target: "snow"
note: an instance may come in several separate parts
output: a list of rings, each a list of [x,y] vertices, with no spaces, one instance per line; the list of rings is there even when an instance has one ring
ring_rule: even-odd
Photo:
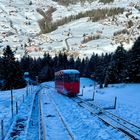
[[[56,123],[58,119],[56,111],[55,111],[53,103],[50,100],[48,96],[50,96],[50,97],[57,106],[59,111],[61,112],[61,116],[62,115],[64,120],[67,124],[69,129],[74,137],[75,140],[83,140],[87,139],[88,140],[95,139],[99,140],[116,139],[116,138],[121,139],[127,139],[125,138],[110,127],[108,127],[101,122],[94,116],[93,116],[86,110],[80,107],[74,102],[69,98],[60,94],[59,94],[55,91],[51,89],[44,89],[43,93],[44,107],[46,126],[46,130],[47,138],[55,140],[55,139],[59,140],[60,139],[61,140],[63,135],[63,139],[67,139],[66,135],[67,136],[61,123],[60,118],[58,123]],[[48,110],[46,112],[46,106]],[[52,117],[48,117],[49,114]],[[62,136],[62,131],[64,132]],[[47,133],[48,131],[48,135]]]
[[[11,108],[11,91],[0,91],[0,120],[3,120],[4,124],[4,135],[5,137],[9,130],[9,129],[13,122],[14,121],[21,117],[20,114],[18,118],[16,115],[16,101],[18,105],[18,110],[23,116],[28,114],[26,113],[25,113],[24,109],[25,107],[25,111],[28,104],[26,104],[28,101],[31,102],[32,96],[31,94],[30,96],[31,91],[35,91],[36,89],[36,87],[29,86],[28,89],[28,95],[30,95],[28,98],[27,93],[27,88],[20,89],[16,90],[13,90],[13,112],[14,117],[12,119]],[[0,134],[0,139],[1,137],[1,132]],[[28,112],[30,111],[28,110],[27,110]],[[24,101],[25,103],[22,102]]]
[[[55,107],[52,102],[51,99],[56,104],[58,109],[63,117],[73,135],[75,139],[88,139],[86,140],[95,139],[106,139],[104,140],[113,139],[127,139],[127,137],[124,137],[117,132],[111,128],[106,126],[95,117],[91,116],[88,112],[88,111],[82,108],[79,108],[71,99],[67,97],[57,93],[53,88],[44,88],[42,92],[42,96],[45,116],[45,121],[49,123],[46,124],[51,124],[51,126],[50,125],[46,125],[46,133],[48,129],[48,133],[49,132],[46,137],[51,138],[52,134],[54,139],[58,136],[59,132],[64,131],[64,128],[58,130],[59,126],[63,124],[58,124],[61,122],[59,116],[57,119],[57,115]],[[139,119],[140,115],[139,111],[140,107],[139,104],[140,92],[139,94],[140,88],[140,84],[124,84],[126,83],[110,85],[108,86],[110,87],[106,88],[100,89],[98,84],[94,81],[88,78],[80,78],[80,91],[79,96],[83,91],[83,96],[80,96],[80,97],[104,108],[111,107],[113,107],[114,103],[114,98],[117,97],[117,104],[116,109],[108,110],[114,114],[131,122],[140,127],[140,123]],[[48,85],[54,87],[54,82],[48,82],[43,84],[43,86]],[[95,92],[95,97],[94,101],[89,101],[92,97],[94,92]],[[58,121],[59,119],[59,123],[55,123]],[[54,129],[51,129],[52,125]],[[61,132],[60,134],[60,140],[61,138]],[[66,135],[65,133],[62,134]],[[47,107],[47,112],[46,110]],[[49,115],[50,117],[47,116]],[[95,91],[94,90],[95,87]]]
[[[46,139],[53,140],[59,140],[63,139],[65,140],[70,139],[72,135],[75,140],[85,140],[85,139],[89,140],[94,139],[101,140],[116,139],[125,140],[128,138],[123,135],[111,127],[106,125],[95,116],[94,116],[84,108],[81,107],[69,97],[57,93],[57,92],[54,88],[54,81],[50,82],[47,82],[40,85],[42,86],[34,87],[34,92],[30,92],[24,103],[22,103],[23,97],[26,93],[26,88],[22,89],[15,90],[13,91],[14,99],[14,104],[16,100],[20,104],[19,113],[11,120],[10,105],[10,100],[9,102],[10,95],[10,91],[0,91],[0,119],[4,119],[4,134],[8,133],[5,139],[9,139],[9,138],[13,131],[18,128],[14,127],[18,125],[23,125],[23,129],[20,129],[18,139],[34,139],[38,137],[39,128],[38,125],[40,123],[39,114],[39,101],[41,101],[41,107],[43,120],[44,134]],[[123,83],[121,84],[116,84],[110,85],[106,88],[100,89],[98,84],[94,81],[88,78],[80,78],[80,91],[79,95],[83,92],[83,96],[79,96],[81,98],[94,104],[102,107],[103,108],[112,107],[114,104],[114,98],[117,97],[117,104],[116,109],[112,109],[108,110],[114,114],[123,118],[130,122],[134,123],[135,125],[140,126],[140,119],[139,121],[140,116],[139,109],[140,111],[139,101],[140,95],[139,90],[140,92],[140,84],[134,84],[136,83],[128,84]],[[95,94],[94,101],[89,100],[92,98],[94,92]],[[38,90],[38,96],[35,97],[35,94]],[[15,106],[14,111],[15,113]]]
[[[140,95],[140,84],[127,84],[123,83],[121,84],[117,84],[109,85],[109,87],[107,88],[100,89],[98,85],[96,84],[94,85],[94,81],[88,80],[90,79],[86,80],[81,79],[81,84],[83,80],[84,81],[88,81],[83,84],[82,84],[81,91],[82,94],[82,88],[84,93],[82,98],[86,99],[90,99],[93,97],[93,93],[95,92],[95,100],[93,101],[94,103],[102,106],[103,107],[112,107],[114,104],[115,97],[117,97],[117,106],[116,110],[109,110],[111,111],[117,115],[130,121],[131,122],[140,126],[140,119],[139,121],[140,114],[138,110],[140,109],[139,101]],[[84,84],[85,88],[83,90],[83,86]],[[94,91],[94,87],[95,85],[95,91]]]
[[[116,0],[112,3],[107,4],[99,3],[98,0],[91,3],[86,2],[83,6],[79,3],[74,5],[70,5],[67,7],[58,4],[58,3],[51,0],[32,0],[32,5],[30,5],[28,0],[21,1],[15,0],[0,0],[0,19],[1,17],[0,24],[1,27],[0,32],[0,46],[2,46],[0,49],[0,57],[2,54],[2,50],[6,45],[10,45],[15,51],[17,47],[16,56],[17,58],[21,58],[24,54],[25,51],[24,44],[28,44],[28,48],[29,47],[32,47],[35,43],[37,47],[41,48],[41,50],[37,52],[33,51],[29,55],[36,58],[43,56],[44,52],[49,52],[53,56],[58,52],[63,49],[67,49],[66,38],[71,53],[75,52],[80,57],[86,56],[90,57],[93,52],[100,54],[108,52],[108,53],[113,52],[120,43],[121,42],[115,42],[116,40],[113,36],[114,33],[123,29],[127,29],[132,33],[129,36],[125,35],[126,38],[129,39],[129,43],[123,40],[124,47],[127,49],[131,48],[133,43],[139,35],[139,31],[137,28],[140,22],[138,17],[140,17],[138,9],[134,8],[136,4],[139,4],[139,0]],[[121,7],[125,8],[125,13],[115,16],[116,21],[112,21],[112,17],[101,20],[97,22],[91,22],[88,17],[79,19],[59,27],[58,29],[50,33],[40,35],[40,29],[38,25],[38,20],[43,18],[35,9],[39,8],[46,12],[49,6],[53,6],[57,9],[52,15],[54,21],[58,20],[71,15],[75,15],[81,12],[94,9],[99,9],[117,7]],[[102,31],[101,38],[99,39],[90,41],[84,44],[85,48],[80,48],[81,42],[83,39],[83,34],[89,34],[87,35],[96,34],[97,31]],[[128,20],[132,20],[134,24],[132,28],[128,29],[127,26]],[[130,12],[128,11],[132,11],[132,15],[126,18],[126,14]],[[32,39],[31,40],[31,46],[28,43],[28,38]],[[66,35],[68,34],[70,28],[71,37]],[[13,34],[8,35],[10,31]],[[30,25],[27,23],[31,23]]]
[[[11,97],[11,91],[0,91],[0,120],[3,120],[4,122],[4,128],[5,132],[4,130],[4,136],[6,131],[7,133],[8,128],[11,123],[12,119],[11,116],[12,118],[11,109],[11,101],[10,103]],[[21,89],[17,91],[18,90],[13,90],[13,98],[14,106],[14,110],[13,111],[15,116],[15,104],[17,101],[19,106],[21,104],[23,100],[23,96],[26,97],[26,89],[24,88],[25,89]]]
[[[63,74],[77,74],[81,73],[77,70],[72,69],[68,69],[66,70],[60,70],[65,73]]]

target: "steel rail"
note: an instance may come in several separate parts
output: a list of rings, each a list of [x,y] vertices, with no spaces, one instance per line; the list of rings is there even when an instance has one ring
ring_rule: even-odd
[[[49,93],[48,95],[49,99],[50,99],[54,106],[59,118],[63,124],[71,140],[75,140],[75,139],[71,131],[67,125],[64,118],[63,117],[60,112],[58,108],[56,103],[53,98]],[[51,96],[51,97],[50,98],[50,96]]]
[[[78,105],[83,107],[96,116],[101,120],[107,124],[111,126],[115,129],[120,132],[124,135],[128,137],[130,139],[135,140],[139,140],[140,138],[140,127],[120,117],[108,111],[107,111],[98,105],[96,105],[85,100],[78,97],[73,98],[71,99],[78,104]],[[104,117],[110,118],[108,119],[112,121],[111,122],[107,121]],[[48,88],[46,87],[55,88],[52,86],[48,86],[48,85],[44,87]],[[113,120],[116,124],[114,125],[112,124]],[[129,127],[127,126],[128,124],[129,126]],[[136,130],[136,131],[134,130],[135,128]],[[94,112],[93,110],[94,108]],[[130,127],[132,128],[129,128]]]
[[[136,132],[133,130],[127,127],[127,124],[129,124],[128,120],[127,122],[126,120],[125,124],[120,123],[119,121],[120,117],[117,116],[112,113],[111,113],[108,111],[107,111],[100,107],[85,101],[85,100],[78,97],[71,99],[78,104],[78,105],[83,107],[96,116],[101,120],[107,124],[111,126],[117,130],[118,131],[122,133],[129,138],[133,140],[135,140],[140,139],[140,135]],[[106,113],[106,112],[114,115],[117,119],[117,120],[110,116],[104,113]],[[104,117],[108,117],[107,118],[107,119],[104,118]],[[112,120],[109,122],[110,118]],[[113,124],[115,121],[115,125]],[[136,129],[138,127],[137,125]],[[126,128],[127,130],[127,131],[125,130]],[[109,118],[109,120],[106,120],[108,119]],[[133,127],[135,126],[134,124]],[[124,120],[123,118],[122,120]],[[130,124],[132,124],[131,122]]]
[[[42,110],[42,100],[41,102],[42,99],[40,94],[39,97],[39,140],[46,140],[46,133],[44,120],[44,116]]]

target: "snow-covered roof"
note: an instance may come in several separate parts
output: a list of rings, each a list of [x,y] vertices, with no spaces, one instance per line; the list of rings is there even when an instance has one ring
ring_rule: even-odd
[[[65,70],[60,70],[65,74],[79,74],[81,73],[77,70],[73,69],[67,69]]]

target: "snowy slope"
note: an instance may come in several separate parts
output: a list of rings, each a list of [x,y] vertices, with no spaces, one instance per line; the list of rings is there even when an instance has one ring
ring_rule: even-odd
[[[61,119],[59,118],[56,110],[59,109],[58,110],[61,114],[62,115],[64,120],[67,124],[69,129],[74,136],[75,139],[85,139],[90,140],[94,138],[99,140],[104,139],[106,140],[111,139],[127,139],[127,137],[124,137],[110,127],[107,127],[95,117],[91,116],[88,111],[81,108],[75,104],[72,100],[65,96],[59,94],[52,88],[46,88],[42,91],[42,95],[44,110],[44,115],[46,127],[47,137],[49,139],[55,139],[63,137],[67,139],[67,135],[66,133],[62,133],[61,131],[65,132],[66,130],[62,127],[64,127],[61,122]],[[129,121],[138,126],[140,126],[140,122],[139,119],[140,115],[139,111],[140,107],[139,104],[140,92],[139,94],[140,88],[140,84],[119,84],[111,85],[107,88],[100,89],[97,84],[93,83],[95,82],[90,79],[86,78],[81,78],[80,81],[80,93],[81,95],[83,90],[83,96],[79,97],[82,98],[86,100],[90,100],[92,98],[94,91],[94,86],[95,84],[95,89],[96,91],[95,96],[95,100],[90,102],[96,104],[94,105],[99,105],[104,108],[107,107],[112,107],[114,104],[114,98],[117,97],[117,106],[115,110],[114,109],[108,110],[110,111],[114,114]],[[54,82],[49,82],[45,84],[42,85],[45,85],[54,86]],[[54,106],[53,102],[55,102],[56,106]]]
[[[115,84],[113,85],[109,85],[109,87],[107,88],[100,89],[98,85],[95,85],[95,99],[94,103],[102,106],[103,107],[110,107],[114,105],[114,100],[116,96],[117,98],[117,106],[116,110],[110,110],[117,115],[121,116],[121,117],[126,119],[140,126],[140,119],[139,121],[140,114],[138,110],[140,109],[139,101],[140,95],[140,84]],[[81,85],[85,85],[84,91],[83,94],[84,93],[82,98],[87,99],[91,99],[93,95],[94,91],[94,82],[88,79],[87,80],[84,79],[84,81],[82,79],[81,83],[85,83]],[[81,92],[82,92],[83,86],[81,88]]]
[[[38,94],[41,98],[40,97],[38,101],[38,96],[35,97],[36,99],[34,100],[34,94],[30,94],[29,98],[26,98],[25,103],[21,104],[21,108],[19,109],[19,113],[16,118],[7,136],[9,137],[12,131],[14,130],[15,122],[21,118],[29,118],[24,120],[25,130],[22,131],[24,132],[20,132],[19,138],[24,138],[28,137],[28,139],[33,139],[38,136],[38,132],[39,126],[38,128],[39,114],[39,100],[41,101],[42,107],[43,118],[44,132],[45,137],[49,140],[57,140],[73,138],[76,140],[86,140],[84,139],[90,140],[94,139],[101,140],[106,140],[110,139],[117,140],[115,139],[125,140],[128,138],[126,137],[111,127],[107,125],[101,121],[95,116],[88,112],[87,109],[81,107],[75,102],[72,99],[65,96],[57,93],[55,89],[50,87],[46,87],[46,85],[54,87],[54,82],[47,82],[40,85],[42,90],[39,90]],[[139,94],[140,88],[140,84],[119,84],[111,85],[107,88],[100,89],[99,86],[90,79],[86,78],[80,78],[80,95],[83,91],[83,96],[79,96],[86,101],[92,98],[94,91],[96,91],[95,96],[95,100],[90,102],[96,105],[99,105],[104,108],[113,106],[114,98],[117,97],[117,106],[115,110],[108,110],[126,120],[133,123],[138,126],[140,126],[140,122],[139,119],[140,115],[139,111],[140,107],[139,104],[140,92]],[[0,119],[4,119],[4,127],[5,133],[8,132],[12,120],[10,120],[10,104],[9,100],[10,96],[10,91],[0,91],[0,107],[1,111],[0,114]],[[23,94],[27,94],[25,89],[14,90],[14,101],[16,100],[20,105],[20,101],[22,102],[23,98]],[[33,88],[36,89],[40,89],[40,88]],[[15,106],[14,111],[15,113]]]
[[[35,57],[42,56],[43,53],[47,51],[53,55],[60,50],[64,49],[70,48],[69,53],[76,53],[75,57],[79,56],[81,57],[86,56],[90,56],[93,52],[101,54],[103,52],[113,52],[120,43],[118,40],[119,36],[115,38],[113,36],[114,33],[123,29],[127,29],[131,33],[128,35],[122,35],[124,39],[123,38],[122,44],[123,42],[125,48],[128,49],[132,46],[133,42],[135,41],[139,34],[139,29],[137,28],[140,22],[138,17],[140,12],[139,10],[135,8],[135,5],[139,5],[139,0],[116,0],[112,3],[107,4],[99,3],[98,0],[93,1],[91,4],[85,3],[83,6],[79,3],[66,7],[58,4],[58,3],[51,0],[32,0],[32,5],[30,5],[28,0],[21,1],[17,0],[0,0],[0,53],[2,53],[2,50],[7,44],[12,46],[13,50],[17,51],[16,52],[16,57],[19,58],[24,55],[26,50],[31,56]],[[54,32],[43,35],[37,35],[40,31],[37,21],[43,17],[36,11],[37,7],[41,9],[46,12],[49,6],[53,6],[57,9],[52,16],[54,21],[61,19],[66,16],[75,15],[82,11],[85,11],[93,9],[119,7],[125,8],[124,14],[116,16],[116,20],[112,22],[112,17],[96,22],[88,21],[88,18],[83,18],[72,22],[67,24],[60,27]],[[87,36],[93,35],[97,33],[97,32],[101,32],[101,38],[97,40],[93,40],[84,44],[80,43],[83,39],[83,34],[87,34]],[[129,19],[133,21],[133,26],[129,29],[127,28]],[[69,31],[71,33],[71,37],[66,35]],[[29,48],[24,48],[25,42]],[[125,15],[129,13],[132,13],[127,17]],[[27,42],[30,37],[31,43]],[[65,40],[67,38],[67,44],[66,44]],[[80,47],[82,44],[84,47]]]
[[[15,118],[16,114],[16,103],[17,101],[18,110],[20,113],[21,111],[23,115],[24,113],[23,108],[27,107],[27,104],[28,100],[32,100],[32,98],[31,91],[35,91],[36,87],[29,87],[28,90],[28,94],[30,95],[30,99],[28,95],[27,97],[27,88],[20,89],[16,90],[13,90],[13,116],[14,116],[12,120],[11,104],[11,91],[0,91],[0,120],[3,120],[4,126],[3,131],[4,129],[4,136],[6,136],[6,134],[7,134],[10,127],[12,123]],[[26,102],[24,105],[23,102],[24,102],[26,101]],[[1,132],[0,134],[0,139],[1,137]]]

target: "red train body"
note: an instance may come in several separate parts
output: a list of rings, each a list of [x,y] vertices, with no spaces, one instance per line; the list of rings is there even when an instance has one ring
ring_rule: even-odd
[[[76,70],[70,69],[66,70],[62,70],[55,73],[55,87],[57,91],[66,95],[71,96],[76,96],[77,93],[78,95],[80,88],[80,72]]]

